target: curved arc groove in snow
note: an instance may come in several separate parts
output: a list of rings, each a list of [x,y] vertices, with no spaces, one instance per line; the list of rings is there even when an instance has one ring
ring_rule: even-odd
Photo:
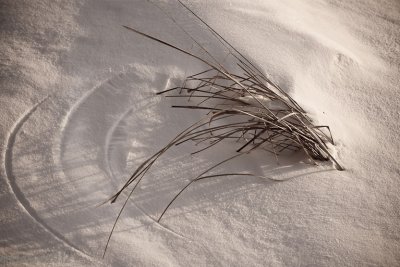
[[[15,142],[17,134],[26,122],[42,103],[49,99],[50,95],[46,96],[46,97],[36,104],[21,117],[20,117],[12,127],[8,137],[6,141],[4,157],[4,168],[8,183],[14,195],[23,208],[30,217],[42,228],[47,232],[53,236],[54,238],[81,255],[86,258],[93,259],[93,257],[78,248],[53,229],[42,220],[23,193],[16,183],[16,178],[13,174],[12,169],[12,152]]]
[[[94,94],[98,90],[102,88],[102,86],[108,83],[113,80],[116,76],[127,73],[131,69],[125,69],[125,66],[123,66],[123,71],[116,72],[105,78],[100,81],[89,90],[77,99],[69,109],[61,121],[60,126],[60,136],[59,141],[53,148],[53,156],[56,160],[55,164],[60,164],[58,165],[63,166],[62,161],[62,157],[61,155],[64,151],[63,146],[65,142],[65,130],[71,119],[82,104]],[[111,169],[107,164],[109,159],[107,154],[105,162],[106,161],[107,174],[111,177],[112,175]],[[109,146],[109,142],[107,139],[105,146]],[[107,148],[103,148],[106,153],[108,150]],[[128,110],[123,116],[124,116],[130,112]],[[117,125],[120,121],[113,126],[117,127]],[[105,138],[110,138],[107,132],[107,137]],[[64,168],[62,168],[62,173],[64,173]],[[128,64],[127,68],[131,67]],[[112,132],[115,130],[113,128]]]
[[[112,168],[110,161],[110,144],[113,136],[116,130],[122,121],[127,118],[130,113],[134,110],[134,107],[130,107],[124,112],[120,115],[120,116],[109,129],[105,137],[105,141],[103,149],[104,149],[105,160],[105,166],[109,176],[112,177],[114,176]],[[178,233],[170,229],[164,225],[159,223],[144,210],[139,206],[132,199],[131,201],[134,205],[141,213],[147,217],[162,229],[172,234],[177,236],[188,240],[193,243],[193,240]],[[128,194],[126,194],[126,197],[128,197]]]
[[[102,85],[110,81],[114,76],[111,76],[97,83],[97,85],[93,86],[89,91],[85,93],[70,107],[68,112],[67,113],[64,117],[60,124],[60,128],[63,130],[66,126],[68,123],[68,122],[75,112],[80,105],[98,89],[101,88]],[[61,136],[61,140],[63,140],[63,136]]]
[[[53,156],[54,164],[60,166],[63,166],[62,160],[63,146],[65,138],[65,130],[71,118],[82,103],[87,99],[97,90],[104,84],[110,81],[114,76],[112,75],[100,81],[94,86],[89,90],[77,99],[68,110],[68,111],[64,116],[61,121],[59,125],[60,133],[59,131],[60,136],[58,140],[52,146],[52,152]],[[60,175],[65,175],[64,167],[62,167],[61,170]]]
[[[128,73],[130,70],[131,72],[131,66],[128,64],[127,66],[123,66],[123,70],[121,71],[116,72],[100,81],[89,90],[76,100],[62,120],[60,124],[61,133],[60,134],[60,141],[58,145],[59,151],[62,152],[62,151],[61,147],[63,143],[65,138],[64,133],[64,131],[70,120],[81,105],[83,103],[93,94],[105,84],[113,80],[116,76]],[[58,163],[61,163],[61,158],[58,158]],[[57,154],[59,153],[54,153]]]
[[[80,97],[76,100],[62,120],[60,124],[61,131],[60,132],[60,140],[58,144],[56,144],[59,152],[63,153],[63,146],[65,142],[65,130],[68,126],[71,119],[82,105],[88,99],[99,90],[103,89],[103,86],[111,81],[116,77],[136,70],[130,66],[126,66],[128,67],[122,71],[117,72],[99,82],[87,92]],[[110,161],[110,144],[112,140],[113,135],[115,131],[123,120],[134,110],[134,107],[130,107],[124,112],[120,116],[111,126],[108,130],[106,134],[103,148],[104,152],[104,158],[105,168],[109,177],[113,177],[113,172],[112,167]],[[165,226],[160,224],[145,211],[133,201],[132,202],[135,207],[144,215],[150,219],[148,220],[154,221],[161,228],[170,233],[185,239],[191,240],[181,234],[177,233]],[[53,155],[57,155],[55,159],[56,159],[56,164],[60,164],[62,167],[62,160],[59,153],[53,153]],[[57,148],[54,146],[53,151]],[[119,185],[114,185],[117,187]]]
[[[105,153],[105,164],[111,178],[113,174],[112,168],[110,162],[110,151],[109,153],[110,146],[110,142],[115,131],[118,127],[121,122],[122,121],[126,118],[133,109],[133,107],[128,109],[118,118],[118,119],[112,126],[107,133],[104,147]],[[182,238],[188,241],[189,242],[194,242],[198,244],[206,250],[210,252],[214,259],[216,259],[216,258],[212,251],[209,250],[205,245],[183,235],[158,222],[157,221],[157,220],[152,217],[144,210],[139,206],[132,199],[130,200],[137,209],[150,220],[154,222],[156,226],[165,231],[180,238]],[[128,197],[128,194],[126,194],[126,197]]]
[[[116,121],[107,132],[104,145],[105,159],[106,168],[110,177],[113,177],[113,171],[110,162],[110,142],[115,131],[121,122],[121,121],[125,119],[128,114],[133,110],[133,107],[132,107],[128,109],[116,120]]]

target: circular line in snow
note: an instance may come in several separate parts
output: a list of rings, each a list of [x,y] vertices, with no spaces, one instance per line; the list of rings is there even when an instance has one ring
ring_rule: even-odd
[[[26,212],[41,228],[54,237],[54,238],[82,256],[86,258],[93,259],[92,257],[84,252],[71,243],[60,234],[44,222],[36,212],[34,208],[31,205],[28,199],[26,199],[23,193],[16,183],[16,178],[13,174],[12,167],[12,153],[13,147],[15,143],[16,137],[18,133],[23,126],[29,119],[33,113],[37,110],[40,105],[47,100],[50,96],[48,95],[43,99],[36,104],[21,117],[20,117],[12,127],[6,142],[4,157],[4,168],[8,183],[12,192],[17,200]]]

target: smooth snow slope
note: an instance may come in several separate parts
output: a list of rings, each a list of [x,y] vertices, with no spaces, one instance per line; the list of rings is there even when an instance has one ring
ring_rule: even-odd
[[[112,225],[123,202],[97,206],[121,186],[138,165],[202,114],[170,109],[171,101],[154,93],[178,84],[186,76],[205,69],[203,65],[190,58],[126,30],[121,25],[131,26],[196,53],[201,53],[187,35],[157,7],[147,1],[111,1],[97,0],[75,1],[5,1],[0,2],[1,23],[0,136],[2,142],[0,192],[0,265],[11,266],[322,266],[400,266],[400,170],[399,166],[400,68],[400,4],[397,0],[378,1],[268,1],[264,0],[184,1],[200,16],[289,93],[308,111],[318,124],[330,126],[337,144],[334,150],[339,161],[347,168],[342,173],[327,165],[311,166],[301,162],[301,155],[281,157],[278,164],[273,156],[258,152],[221,166],[215,172],[248,171],[286,181],[274,182],[248,177],[229,177],[205,180],[190,187],[168,210],[160,224],[154,222],[170,199],[191,179],[213,164],[231,155],[233,151],[228,144],[194,157],[187,156],[194,148],[189,145],[167,152],[145,178],[127,206],[113,235],[105,259],[101,258]],[[159,1],[159,6],[227,65],[226,52],[195,19],[174,0]]]

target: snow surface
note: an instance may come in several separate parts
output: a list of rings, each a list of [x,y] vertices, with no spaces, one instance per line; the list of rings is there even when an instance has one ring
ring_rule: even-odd
[[[125,29],[120,25],[128,25],[194,52],[200,52],[187,35],[157,7],[147,1],[64,0],[5,0],[0,3],[0,57],[0,137],[2,144],[0,182],[0,265],[9,266],[369,266],[400,266],[400,142],[399,135],[400,103],[400,2],[393,0],[372,1],[306,0],[254,0],[184,1],[202,18],[257,65],[308,111],[318,124],[330,126],[336,143],[336,156],[347,170],[341,173],[330,166],[312,166],[301,163],[297,155],[281,157],[278,164],[273,156],[258,152],[221,166],[216,172],[248,171],[286,181],[272,182],[252,177],[226,177],[205,180],[190,187],[173,205],[158,224],[154,221],[177,191],[208,166],[233,154],[228,144],[195,157],[188,156],[194,147],[186,146],[168,152],[145,178],[123,213],[104,259],[102,255],[110,230],[122,203],[98,205],[118,189],[140,163],[201,115],[195,112],[171,110],[169,98],[154,97],[154,93],[179,84],[185,76],[203,70],[204,66],[190,58]],[[174,0],[158,1],[162,9],[223,61],[227,53],[195,19]]]

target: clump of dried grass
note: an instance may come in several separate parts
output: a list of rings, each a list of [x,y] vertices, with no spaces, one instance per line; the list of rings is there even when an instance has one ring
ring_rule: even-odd
[[[234,57],[238,71],[233,72],[229,71],[221,64],[194,38],[181,27],[206,54],[212,60],[207,60],[183,49],[130,27],[124,27],[161,44],[170,47],[205,63],[209,68],[202,72],[187,77],[182,86],[172,88],[158,93],[167,97],[184,99],[193,104],[177,105],[171,107],[176,108],[204,110],[207,112],[202,119],[196,122],[180,133],[169,143],[141,164],[117,193],[110,200],[112,204],[130,185],[134,184],[116,220],[108,240],[107,245],[117,222],[128,200],[146,173],[163,154],[172,147],[188,142],[193,142],[197,145],[202,145],[200,149],[191,154],[195,154],[204,151],[225,141],[229,141],[232,145],[236,146],[236,155],[216,164],[193,179],[175,195],[157,219],[158,223],[170,206],[186,188],[196,181],[209,178],[232,175],[254,175],[250,173],[230,173],[210,175],[204,175],[216,167],[228,161],[257,149],[268,151],[276,156],[285,151],[296,151],[303,150],[312,163],[317,164],[316,161],[331,161],[338,170],[344,169],[330,153],[328,145],[334,143],[328,126],[316,126],[296,101],[282,89],[265,75],[253,64],[183,3],[178,0],[181,5],[202,22],[220,43],[229,50],[230,55]]]

